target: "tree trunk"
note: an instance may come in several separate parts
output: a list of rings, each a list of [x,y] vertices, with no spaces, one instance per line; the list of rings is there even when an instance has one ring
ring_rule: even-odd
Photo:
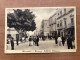
[[[24,31],[20,30],[19,33],[19,41],[23,42],[22,41],[22,32]]]
[[[16,41],[17,47],[19,45],[19,41],[22,41],[22,30],[17,30],[19,34],[20,35],[16,35]]]

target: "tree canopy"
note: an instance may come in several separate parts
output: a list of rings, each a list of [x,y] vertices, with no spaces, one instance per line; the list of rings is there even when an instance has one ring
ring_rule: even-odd
[[[35,19],[35,15],[33,14],[34,13],[29,10],[31,9],[25,9],[24,11],[20,9],[13,9],[14,11],[14,13],[7,13],[7,26],[10,28],[15,28],[18,32],[19,30],[26,31],[34,31],[36,29],[36,25],[34,19]]]

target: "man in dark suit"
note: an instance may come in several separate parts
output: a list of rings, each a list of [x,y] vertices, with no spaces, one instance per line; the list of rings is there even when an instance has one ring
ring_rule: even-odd
[[[57,34],[55,37],[55,44],[58,44],[57,38]]]
[[[65,43],[65,39],[63,35],[62,36],[62,41],[63,47]]]
[[[67,43],[68,49],[71,49],[69,48],[73,49],[72,42],[72,37],[69,35],[68,34]]]
[[[32,39],[30,35],[29,40],[29,46],[31,46],[31,43]]]
[[[37,35],[36,41],[36,45],[39,46],[39,37]]]
[[[11,38],[11,50],[14,50],[14,38]]]

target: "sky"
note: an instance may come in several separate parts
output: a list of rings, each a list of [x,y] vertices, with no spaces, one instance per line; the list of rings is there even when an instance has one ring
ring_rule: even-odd
[[[46,7],[47,8],[43,7],[44,8],[25,8],[21,10],[27,9],[31,9],[29,10],[33,12],[33,15],[34,13],[36,17],[35,20],[36,25],[38,32],[40,29],[42,20],[48,20],[50,16],[51,16],[56,12],[56,8],[52,8]],[[7,9],[7,13],[10,13],[8,12],[13,13],[14,13],[13,9]],[[26,33],[29,33],[31,35],[35,32],[30,32],[32,31]],[[19,7],[19,9],[20,9],[20,8]]]

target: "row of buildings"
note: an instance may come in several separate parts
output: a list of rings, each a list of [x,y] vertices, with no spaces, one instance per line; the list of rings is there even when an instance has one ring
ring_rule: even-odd
[[[57,8],[55,13],[47,20],[43,20],[42,23],[40,33],[41,36],[50,36],[55,37],[57,35],[58,36],[62,36],[62,35],[66,37],[69,33],[72,37],[76,37],[74,36],[75,34],[75,23],[74,25],[75,19],[75,13],[74,8]]]

